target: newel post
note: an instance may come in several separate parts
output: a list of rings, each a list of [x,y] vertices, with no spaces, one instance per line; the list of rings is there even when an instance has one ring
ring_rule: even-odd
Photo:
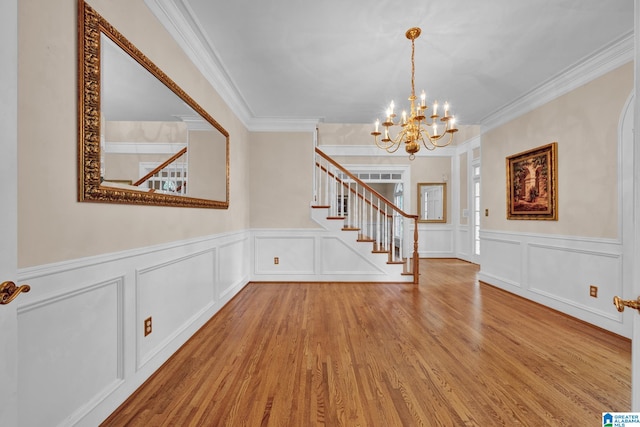
[[[417,215],[414,219],[414,239],[413,262],[413,266],[414,284],[419,284],[419,266],[418,243],[418,219]]]

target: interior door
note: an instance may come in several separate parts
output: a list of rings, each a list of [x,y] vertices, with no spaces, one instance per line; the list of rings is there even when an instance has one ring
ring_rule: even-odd
[[[0,282],[16,280],[17,264],[17,44],[17,0],[1,0],[0,5],[0,75],[0,277]],[[15,303],[0,306],[0,425],[10,427],[17,426],[17,317]]]

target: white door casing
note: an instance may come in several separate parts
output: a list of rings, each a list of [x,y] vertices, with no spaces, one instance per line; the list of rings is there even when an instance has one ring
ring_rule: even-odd
[[[18,77],[17,73],[18,23],[17,0],[3,0],[0,4],[0,282],[16,280],[17,268],[17,93]],[[0,425],[9,427],[18,426],[17,413],[17,315],[14,303],[0,306]]]

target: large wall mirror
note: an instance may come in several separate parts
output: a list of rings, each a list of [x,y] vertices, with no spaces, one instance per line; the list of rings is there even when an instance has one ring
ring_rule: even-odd
[[[418,221],[428,223],[444,223],[447,221],[446,216],[446,202],[447,198],[446,193],[446,183],[418,183],[417,187],[418,199]]]
[[[213,208],[229,208],[229,135],[225,129],[141,52],[84,1],[78,1],[79,50],[78,71],[79,89],[79,201]]]

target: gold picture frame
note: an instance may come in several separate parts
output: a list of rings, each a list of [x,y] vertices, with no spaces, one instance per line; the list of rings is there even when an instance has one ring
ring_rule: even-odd
[[[507,178],[507,220],[558,220],[557,193],[557,141],[546,145],[510,156],[506,158]]]

